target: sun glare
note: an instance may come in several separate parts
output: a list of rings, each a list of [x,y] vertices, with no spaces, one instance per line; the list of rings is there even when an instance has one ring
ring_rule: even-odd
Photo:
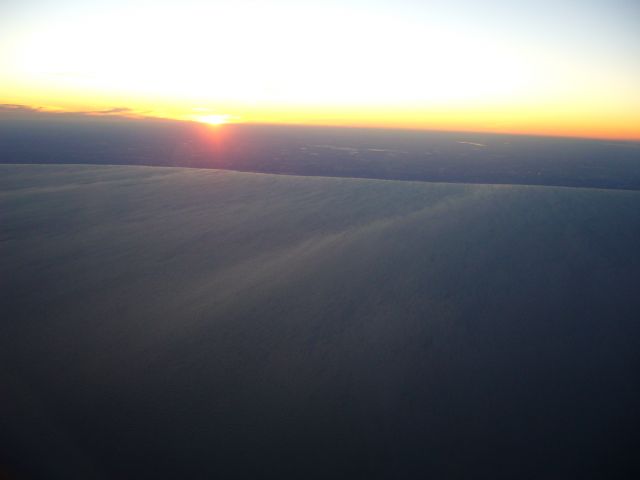
[[[271,123],[510,132],[632,139],[640,138],[640,68],[637,0],[507,2],[513,8],[497,8],[504,2],[463,0],[412,2],[365,2],[358,0],[315,2],[228,0],[97,1],[59,0],[52,2],[0,0],[1,27],[0,32],[0,103],[85,111],[131,108],[130,114],[193,121],[212,126],[240,123]],[[226,47],[215,49],[215,61],[204,61],[218,44]],[[112,26],[118,24],[118,35],[112,35]],[[548,25],[541,37],[539,25]],[[2,9],[7,2],[16,8]]]
[[[214,115],[210,115],[202,116],[197,117],[197,121],[211,125],[221,125],[227,123],[229,119],[229,115],[219,114]]]

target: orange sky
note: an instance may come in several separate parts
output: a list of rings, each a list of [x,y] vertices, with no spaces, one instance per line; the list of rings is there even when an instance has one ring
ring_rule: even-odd
[[[118,1],[108,2],[68,0],[50,3],[25,0],[0,7],[5,27],[0,32],[0,102],[60,110],[81,111],[126,108],[135,114],[210,122],[284,123],[503,132],[640,140],[640,7],[632,1],[521,2],[453,0],[447,1],[345,2],[233,1]]]

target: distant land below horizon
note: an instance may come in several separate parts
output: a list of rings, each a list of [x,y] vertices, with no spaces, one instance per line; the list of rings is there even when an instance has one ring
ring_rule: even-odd
[[[153,119],[130,119],[117,116],[74,113],[53,113],[22,108],[0,107],[0,164],[110,164],[209,168],[262,173],[460,183],[534,185],[640,190],[640,142],[507,134],[338,127],[244,124],[213,126],[187,122]]]

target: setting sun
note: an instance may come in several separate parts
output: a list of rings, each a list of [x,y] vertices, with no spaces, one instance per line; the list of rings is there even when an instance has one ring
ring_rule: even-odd
[[[229,122],[229,115],[220,114],[216,114],[212,115],[201,116],[197,117],[197,121],[211,125],[221,125]]]
[[[628,139],[640,139],[640,65],[637,54],[640,43],[637,26],[638,10],[633,1],[554,2],[550,0],[514,4],[497,0],[478,2],[469,0],[414,2],[362,2],[357,0],[317,2],[227,0],[169,0],[57,1],[21,0],[2,12],[0,63],[1,103],[70,111],[99,111],[126,108],[129,114],[196,121],[207,124],[248,123],[322,125],[518,133]],[[112,35],[112,25],[118,25],[118,35]]]
[[[0,479],[141,479],[274,478],[483,479],[640,479],[640,156],[640,0],[0,0],[0,310]]]

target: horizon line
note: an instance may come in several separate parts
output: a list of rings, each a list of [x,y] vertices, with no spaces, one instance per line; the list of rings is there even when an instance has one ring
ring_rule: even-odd
[[[17,103],[0,103],[0,115],[4,112],[10,112],[39,115],[75,115],[79,117],[119,119],[130,121],[162,121],[175,122],[183,124],[193,124],[216,129],[234,126],[262,126],[285,127],[342,129],[375,130],[463,134],[498,135],[527,137],[601,141],[615,141],[633,144],[640,143],[640,135],[631,137],[627,136],[605,136],[529,131],[513,129],[471,129],[459,128],[406,126],[398,125],[382,125],[378,123],[368,125],[355,122],[351,124],[340,123],[328,123],[273,121],[250,121],[232,120],[215,125],[192,118],[186,118],[180,116],[157,114],[147,110],[140,111],[127,107],[112,107],[104,109],[70,109],[41,105],[29,105]]]

